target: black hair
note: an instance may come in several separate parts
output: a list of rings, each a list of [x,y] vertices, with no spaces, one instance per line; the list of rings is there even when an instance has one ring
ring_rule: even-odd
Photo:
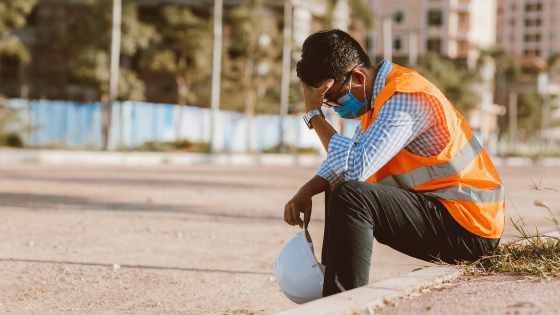
[[[298,78],[307,84],[315,86],[320,82],[326,79],[334,79],[337,81],[343,81],[349,70],[361,63],[364,63],[363,67],[371,68],[371,61],[358,42],[347,33],[337,29],[332,29],[318,32],[311,35],[303,43],[301,59],[297,64],[296,69]]]

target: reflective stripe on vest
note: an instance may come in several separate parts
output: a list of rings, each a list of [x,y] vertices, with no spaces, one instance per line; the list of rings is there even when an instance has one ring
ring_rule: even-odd
[[[481,151],[482,148],[474,136],[473,136],[461,150],[457,155],[447,162],[430,166],[423,166],[403,174],[397,175],[390,175],[378,182],[378,183],[390,186],[406,189],[412,189],[429,181],[442,178],[454,176],[458,174],[466,168],[470,162],[476,158]]]
[[[483,190],[476,188],[472,187],[468,187],[456,186],[448,187],[437,190],[424,193],[424,194],[439,198],[446,200],[453,200],[473,202],[496,202],[505,200],[504,189],[502,185],[492,190]]]

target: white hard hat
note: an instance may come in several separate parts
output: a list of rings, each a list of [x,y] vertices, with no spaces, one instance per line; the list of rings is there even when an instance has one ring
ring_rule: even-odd
[[[325,267],[317,261],[312,249],[312,243],[308,242],[305,232],[305,224],[304,229],[300,232],[283,247],[274,264],[274,273],[276,280],[286,297],[298,304],[302,304],[322,297],[322,293],[324,280],[324,273]]]

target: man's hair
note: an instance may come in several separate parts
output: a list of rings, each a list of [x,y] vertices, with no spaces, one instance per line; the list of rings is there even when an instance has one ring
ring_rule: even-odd
[[[298,78],[307,84],[314,86],[323,80],[332,78],[338,81],[343,81],[349,70],[363,62],[363,67],[369,68],[372,66],[369,58],[357,41],[345,32],[337,29],[321,31],[311,35],[303,43],[301,59],[297,64],[296,69]]]

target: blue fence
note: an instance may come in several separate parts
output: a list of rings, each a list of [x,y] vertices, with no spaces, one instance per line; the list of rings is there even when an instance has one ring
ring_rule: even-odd
[[[126,101],[114,104],[112,116],[111,139],[116,147],[135,148],[148,141],[158,141],[165,142],[174,141],[180,138],[195,142],[209,142],[211,134],[210,129],[211,109],[188,106],[181,107],[176,105]],[[54,146],[97,149],[103,147],[102,116],[102,105],[98,103],[78,103],[58,101],[27,101],[19,99],[11,99],[11,105],[19,109],[21,120],[11,128],[21,132],[28,143],[33,146]],[[229,152],[261,152],[279,144],[281,133],[281,118],[277,115],[258,115],[249,121],[243,114],[229,111],[219,111],[217,117],[217,126],[214,140],[217,150]],[[323,151],[321,143],[315,133],[308,130],[300,116],[286,116],[284,122],[283,141],[294,147],[311,147]],[[344,134],[351,137],[359,121],[345,120],[344,125]],[[333,112],[327,112],[327,119],[333,118]]]

